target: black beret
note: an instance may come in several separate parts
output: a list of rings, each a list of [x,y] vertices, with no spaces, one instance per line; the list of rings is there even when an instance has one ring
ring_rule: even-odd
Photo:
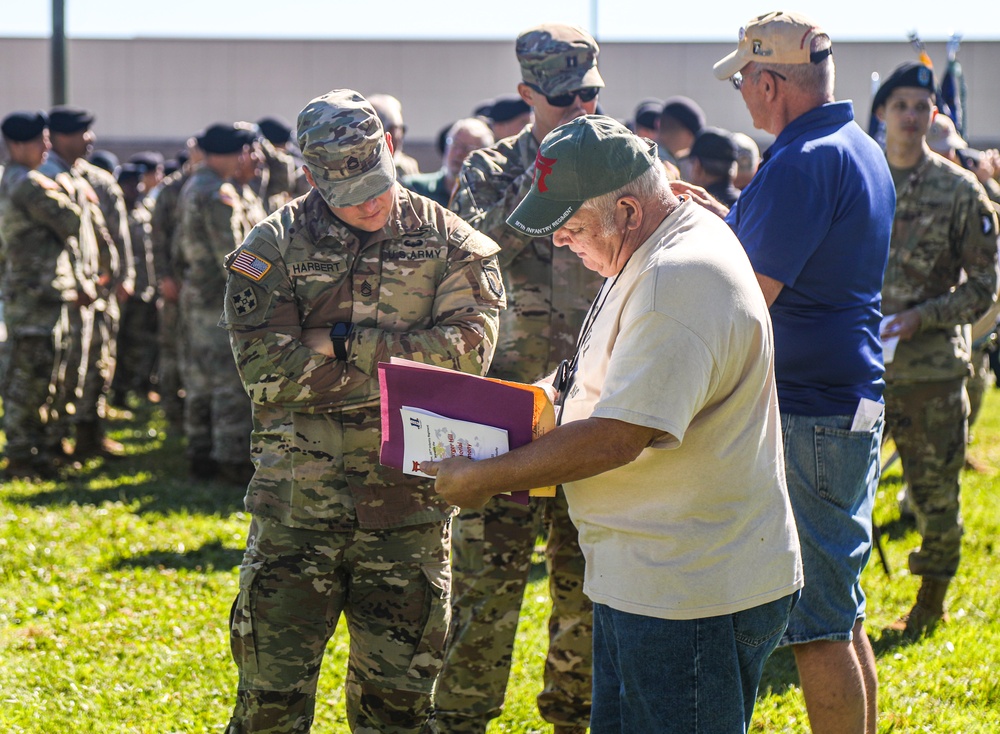
[[[128,162],[143,167],[147,171],[153,171],[159,166],[164,164],[164,159],[163,155],[156,151],[142,151],[129,157]]]
[[[119,183],[131,181],[138,181],[142,174],[145,173],[145,167],[139,164],[133,163],[126,163],[121,166],[117,175],[117,180]]]
[[[491,98],[483,100],[475,106],[472,112],[472,117],[480,117],[489,118],[491,110],[495,100]]]
[[[245,126],[228,123],[217,123],[209,127],[197,137],[198,146],[207,154],[228,154],[239,153],[244,146],[250,145],[256,140],[253,130]]]
[[[436,139],[436,147],[440,155],[443,156],[446,150],[448,133],[454,123],[451,123],[440,130]]]
[[[56,106],[49,111],[49,128],[51,132],[69,134],[87,130],[95,120],[92,113],[84,109],[66,106]]]
[[[701,131],[691,147],[690,156],[703,160],[716,160],[731,163],[736,162],[736,147],[731,133],[720,128],[706,127]]]
[[[530,106],[518,95],[511,94],[498,97],[494,100],[487,116],[495,122],[506,122],[512,120],[521,115],[530,112]]]
[[[704,113],[698,104],[688,97],[676,96],[667,99],[662,107],[661,117],[671,117],[693,133],[697,135],[705,124]]]
[[[903,87],[910,87],[924,89],[930,92],[933,98],[935,94],[935,86],[933,72],[929,67],[918,62],[909,61],[904,63],[897,67],[876,92],[871,109],[876,110],[883,105],[894,90]]]
[[[33,140],[41,135],[48,123],[48,118],[44,112],[39,111],[35,112],[14,112],[5,117],[0,125],[3,136],[14,142],[24,142]]]
[[[119,169],[119,159],[115,154],[107,150],[98,150],[92,152],[89,158],[89,162],[98,167],[113,174]]]
[[[649,98],[640,102],[635,111],[633,120],[635,125],[647,128],[654,129],[663,107],[664,101],[653,98]]]
[[[277,146],[284,145],[290,140],[292,131],[291,126],[279,117],[265,117],[258,121],[257,125],[265,138],[273,144]]]

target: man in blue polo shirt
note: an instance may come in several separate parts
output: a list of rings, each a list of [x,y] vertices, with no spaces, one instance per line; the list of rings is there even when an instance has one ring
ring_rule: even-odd
[[[875,659],[864,627],[865,599],[859,580],[872,546],[872,506],[879,473],[878,454],[882,429],[883,360],[879,335],[881,289],[895,204],[894,187],[881,150],[854,122],[852,103],[833,101],[834,71],[830,38],[801,14],[774,12],[755,18],[741,32],[738,48],[713,67],[718,79],[730,79],[741,93],[756,127],[778,136],[757,173],[726,218],[748,253],[772,316],[775,347],[775,370],[785,449],[786,477],[802,546],[805,580],[802,598],[792,613],[782,644],[792,644],[813,732],[875,732],[877,715]]]

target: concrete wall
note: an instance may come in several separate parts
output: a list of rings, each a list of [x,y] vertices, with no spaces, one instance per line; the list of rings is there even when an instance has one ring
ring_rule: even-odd
[[[274,113],[294,123],[298,111],[313,97],[337,87],[352,87],[364,93],[387,92],[401,98],[408,127],[407,148],[431,168],[438,164],[431,145],[442,126],[469,113],[479,100],[515,90],[519,77],[512,42],[231,40],[137,38],[125,40],[69,39],[67,50],[69,102],[92,109],[97,115],[95,130],[109,148],[157,145],[171,150],[188,135],[212,122],[239,119],[253,120]],[[700,102],[710,123],[747,133],[766,144],[770,137],[754,128],[738,93],[710,73],[712,64],[732,49],[732,43],[603,43],[599,62],[608,87],[600,99],[605,113],[625,120],[639,99],[683,94]],[[49,107],[49,52],[47,39],[0,39],[0,115],[15,109]],[[992,76],[1000,66],[1000,42],[966,42],[959,52],[969,87],[970,143],[981,146],[1000,142],[1000,96]],[[900,62],[915,58],[909,43],[835,43],[838,99],[855,99],[858,121],[867,126],[871,72],[879,72],[883,78]],[[940,71],[946,66],[944,43],[930,43],[927,48]]]

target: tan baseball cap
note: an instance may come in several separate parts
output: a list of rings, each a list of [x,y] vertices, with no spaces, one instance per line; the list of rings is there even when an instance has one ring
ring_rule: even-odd
[[[598,44],[591,35],[578,26],[559,24],[544,24],[521,33],[516,40],[516,55],[520,65],[524,83],[537,88],[546,96],[556,96],[587,87],[604,87],[605,83],[597,68]]]
[[[962,150],[969,147],[968,143],[959,134],[953,121],[948,115],[939,112],[934,118],[929,127],[926,138],[929,147],[936,152],[946,154],[954,150]]]
[[[796,64],[819,63],[833,52],[831,48],[811,53],[811,42],[814,37],[827,34],[814,22],[801,14],[779,11],[775,11],[752,19],[745,27],[740,29],[737,49],[716,63],[713,68],[714,75],[721,80],[728,79],[741,70],[750,62],[773,64]]]
[[[373,107],[357,91],[339,88],[314,99],[299,113],[297,121],[297,140],[305,164],[311,174],[322,197],[331,206],[339,208],[361,204],[386,192],[395,182],[395,167],[380,120]]]

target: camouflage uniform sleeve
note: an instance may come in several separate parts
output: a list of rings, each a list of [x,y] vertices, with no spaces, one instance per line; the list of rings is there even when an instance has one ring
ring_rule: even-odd
[[[175,271],[174,264],[177,250],[172,241],[176,227],[178,214],[177,207],[179,186],[165,186],[160,192],[152,212],[152,230],[151,234],[153,251],[153,259],[156,270],[157,279],[166,277],[179,278],[179,273]]]
[[[318,413],[374,401],[378,396],[377,363],[396,356],[480,374],[487,371],[497,336],[498,309],[503,303],[502,286],[494,255],[451,261],[434,293],[408,293],[403,297],[412,301],[432,300],[429,328],[400,332],[371,327],[356,327],[346,362],[317,353],[301,342],[301,316],[291,280],[280,257],[272,229],[265,223],[254,230],[243,246],[226,260],[229,271],[222,325],[230,330],[231,346],[246,390],[254,403],[275,405],[297,412]],[[265,270],[259,280],[244,273]]]
[[[36,172],[31,172],[12,193],[12,200],[26,211],[34,221],[50,229],[62,240],[78,236],[81,222],[81,209],[60,188],[55,182]]]
[[[116,185],[111,191],[113,204],[109,209],[109,215],[106,222],[113,242],[117,250],[119,267],[115,275],[115,281],[127,288],[130,292],[133,290],[136,276],[134,255],[127,210],[121,188]]]
[[[507,217],[529,192],[533,181],[534,169],[533,164],[523,171],[518,168],[507,170],[486,151],[477,151],[470,155],[461,169],[456,190],[449,207],[478,231],[503,244],[502,263],[509,263],[532,239],[505,224]]]
[[[219,267],[230,253],[240,246],[244,237],[242,211],[242,205],[239,194],[231,184],[226,183],[209,198],[205,206],[205,221],[212,258],[211,267]]]
[[[921,331],[940,328],[949,328],[957,324],[972,323],[988,310],[995,299],[998,288],[997,251],[998,224],[996,214],[981,185],[969,182],[962,186],[962,195],[957,197],[952,216],[951,240],[958,252],[967,280],[950,291],[915,306],[921,317]]]

